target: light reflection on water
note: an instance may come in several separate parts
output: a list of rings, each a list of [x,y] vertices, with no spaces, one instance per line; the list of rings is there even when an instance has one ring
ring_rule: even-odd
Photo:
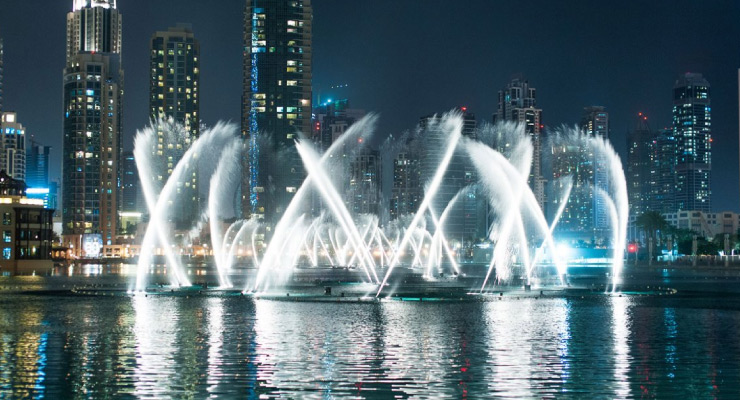
[[[255,300],[245,297],[93,297],[0,295],[0,398],[136,397],[141,398],[185,397],[200,398],[232,397],[301,398],[442,398],[549,398],[740,397],[740,348],[736,337],[740,324],[740,299],[629,297],[518,299],[457,303],[389,302],[377,304],[341,304]]]

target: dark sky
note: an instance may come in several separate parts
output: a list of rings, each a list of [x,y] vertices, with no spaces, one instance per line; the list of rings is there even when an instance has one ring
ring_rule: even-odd
[[[677,76],[685,72],[702,72],[712,85],[713,127],[713,209],[740,211],[738,188],[738,69],[740,61],[740,3],[735,0],[596,1],[592,0],[467,1],[415,0],[315,0],[314,5],[314,93],[325,97],[342,95],[351,99],[353,107],[381,113],[380,135],[412,128],[420,116],[465,105],[481,119],[489,120],[496,107],[497,93],[514,74],[522,73],[538,91],[538,100],[546,126],[577,123],[584,105],[605,105],[610,113],[613,143],[623,156],[627,131],[633,126],[637,111],[648,113],[653,129],[671,124],[671,90]],[[125,118],[124,148],[131,149],[134,132],[148,122],[148,46],[152,33],[180,22],[190,22],[201,43],[201,116],[209,126],[220,120],[240,121],[242,1],[168,0],[117,0],[124,20]],[[72,6],[72,0],[0,0],[0,35],[5,41],[5,109],[18,111],[20,120],[39,141],[54,146],[53,176],[58,178],[61,167],[62,119],[62,70],[64,66],[65,16]],[[349,84],[343,93],[332,93],[331,85]]]

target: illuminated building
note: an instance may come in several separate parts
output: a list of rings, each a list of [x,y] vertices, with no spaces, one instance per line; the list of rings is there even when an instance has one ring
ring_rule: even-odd
[[[599,190],[607,191],[609,184],[608,168],[607,161],[595,154],[591,148],[584,148],[577,142],[569,141],[555,142],[551,149],[552,157],[553,183],[562,191],[565,178],[570,177],[572,181],[572,189],[563,210],[556,229],[562,237],[568,237],[573,241],[579,241],[595,243],[602,242],[608,235],[607,231],[610,225],[608,207],[603,197],[598,195]],[[581,134],[589,137],[609,138],[609,115],[603,106],[591,106],[584,108],[580,125]],[[561,195],[553,195],[551,212],[560,208]]]
[[[0,169],[4,170],[8,175],[15,179],[25,181],[26,177],[26,158],[25,135],[25,129],[22,124],[18,121],[16,112],[4,112],[0,124],[2,141],[0,148],[2,152],[0,155]]]
[[[468,188],[450,211],[445,223],[445,232],[449,240],[462,241],[471,241],[480,234],[480,219],[477,213],[476,188],[471,186],[475,184],[477,178],[473,167],[466,157],[460,154],[455,154],[450,161],[449,165],[437,192],[431,204],[431,208],[438,219],[453,198],[464,188]],[[442,158],[448,140],[447,132],[438,125],[440,121],[437,115],[431,115],[420,118],[421,137],[417,145],[421,147],[420,169],[421,173],[420,178],[422,186],[431,181]],[[477,123],[474,114],[468,111],[465,106],[457,109],[463,121],[461,135],[466,138],[475,139]],[[430,227],[434,221],[430,221]]]
[[[390,219],[395,220],[402,216],[409,215],[416,213],[423,198],[423,188],[421,177],[420,153],[416,140],[412,139],[403,143],[402,147],[395,156],[393,160],[393,167],[392,186],[389,207]]]
[[[0,235],[0,275],[10,275],[40,273],[46,273],[52,269],[53,265],[51,258],[53,225],[52,220],[53,211],[45,208],[42,200],[26,198],[26,186],[24,182],[14,179],[7,174],[0,171]]]
[[[493,117],[493,122],[506,121],[513,121],[524,125],[525,132],[530,135],[534,149],[532,165],[528,182],[541,208],[545,210],[545,185],[546,181],[542,174],[542,110],[537,108],[536,95],[536,89],[531,87],[528,81],[521,78],[514,78],[506,87],[498,93],[498,108]]]
[[[123,74],[121,67],[121,55],[122,21],[115,0],[75,0],[73,11],[67,14],[66,64],[63,83],[64,93],[63,99],[64,113],[62,218],[63,222],[63,237],[65,245],[80,251],[83,235],[100,235],[104,244],[112,244],[118,229],[119,194],[122,122]]]
[[[160,187],[166,182],[175,167],[189,147],[199,136],[199,118],[200,46],[189,25],[180,24],[165,31],[155,33],[151,39],[150,66],[150,117],[153,121],[158,118],[170,118],[184,126],[184,133],[171,138],[167,137],[162,130],[158,130],[157,147],[153,149],[155,162],[151,179],[157,180]],[[169,213],[177,229],[190,229],[197,221],[199,214],[198,171],[193,166],[187,173],[183,181],[177,183],[177,201],[173,203],[174,210]],[[131,198],[123,200],[129,203],[126,211],[138,211],[131,208]]]
[[[2,112],[3,106],[3,86],[4,66],[3,62],[4,54],[4,50],[3,41],[1,37],[0,40],[0,112]]]
[[[312,9],[310,0],[246,0],[244,19],[243,58],[242,134],[248,142],[248,153],[242,168],[243,176],[241,194],[242,214],[265,220],[268,229],[280,218],[306,175],[294,145],[294,141],[299,131],[308,135],[311,131],[312,27]]]
[[[701,74],[688,73],[679,77],[674,86],[673,93],[673,132],[676,142],[675,193],[674,212],[679,210],[711,212],[711,113],[710,86],[708,82]]]

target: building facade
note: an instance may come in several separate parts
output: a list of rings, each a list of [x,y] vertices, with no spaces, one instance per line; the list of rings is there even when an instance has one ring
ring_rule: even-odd
[[[687,210],[707,212],[711,211],[711,117],[710,84],[701,74],[693,73],[688,73],[679,77],[674,86],[673,93],[673,132],[676,142],[676,160],[675,173],[676,179],[674,211]]]
[[[545,189],[546,181],[542,174],[542,130],[543,126],[542,119],[542,110],[537,108],[536,89],[530,86],[529,82],[521,78],[514,78],[506,87],[498,93],[498,108],[493,117],[493,122],[504,121],[512,121],[523,125],[526,133],[530,136],[534,150],[531,169],[528,182],[533,191],[539,205],[544,211],[546,202]]]
[[[154,168],[159,170],[151,176],[160,187],[164,185],[175,167],[189,147],[199,136],[200,122],[199,124],[200,46],[189,25],[181,24],[166,31],[156,32],[151,39],[150,56],[150,119],[155,120],[162,118],[171,120],[183,126],[184,131],[173,135],[169,132],[164,132],[161,124],[157,124],[157,147],[152,149],[155,162]],[[196,166],[191,166],[182,181],[177,183],[177,200],[173,204],[174,209],[169,213],[176,229],[190,229],[199,219],[198,172]],[[127,207],[131,208],[131,198]]]
[[[64,95],[63,181],[62,206],[64,244],[76,249],[82,249],[82,235],[100,235],[104,244],[113,244],[118,228],[119,194],[122,122],[123,72],[121,65],[122,19],[114,0],[75,0],[72,11],[67,15],[67,58],[63,78]]]
[[[51,259],[53,227],[52,217],[53,211],[44,207],[43,201],[26,197],[26,185],[21,181],[15,179],[0,171],[0,208],[2,239],[0,243],[0,275],[46,274],[52,270],[53,264]]]
[[[590,146],[584,146],[581,140],[563,140],[554,142],[551,149],[552,159],[553,181],[559,194],[563,191],[565,179],[571,178],[572,188],[556,228],[561,235],[567,236],[574,241],[589,242],[600,245],[608,235],[609,221],[608,206],[600,191],[607,191],[609,186],[609,168],[607,160],[596,154]],[[582,135],[586,138],[594,137],[606,140],[609,138],[609,115],[605,108],[600,106],[584,107],[579,128]],[[550,214],[560,208],[562,199],[559,195],[554,195]]]
[[[243,60],[242,133],[248,144],[247,155],[243,159],[241,192],[242,214],[266,221],[268,231],[279,219],[306,175],[294,145],[299,131],[309,136],[311,131],[312,93],[312,8],[310,0],[246,0],[244,19]]]
[[[0,145],[2,152],[0,155],[0,169],[4,170],[10,176],[14,179],[26,181],[26,131],[23,125],[18,121],[17,114],[13,112],[3,112],[0,124],[2,131],[2,142]]]

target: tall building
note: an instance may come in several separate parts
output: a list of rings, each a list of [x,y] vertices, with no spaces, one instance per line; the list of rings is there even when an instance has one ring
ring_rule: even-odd
[[[635,128],[628,133],[627,144],[628,151],[627,170],[627,178],[630,212],[631,216],[636,217],[651,209],[654,198],[654,190],[657,171],[655,155],[656,147],[656,138],[648,124],[647,116],[639,112]]]
[[[242,124],[242,134],[248,141],[248,153],[242,166],[242,186],[241,191],[242,213],[265,221],[269,229],[282,215],[306,174],[293,144],[299,131],[309,136],[311,131],[312,71],[312,9],[310,0],[246,0],[244,18]]]
[[[531,87],[528,81],[521,78],[514,78],[506,87],[498,93],[498,108],[493,117],[493,122],[504,121],[513,121],[524,125],[525,132],[530,135],[534,149],[533,162],[528,181],[541,208],[544,209],[546,200],[545,193],[545,185],[546,181],[543,177],[542,172],[542,110],[536,107],[536,89]]]
[[[440,126],[441,121],[439,115],[430,115],[421,118],[419,125],[421,132],[418,145],[421,149],[420,153],[421,188],[425,187],[431,181],[444,154],[448,140],[449,133]],[[452,158],[443,179],[431,204],[431,208],[438,219],[447,206],[461,190],[476,182],[476,175],[473,167],[466,157],[460,154],[455,154]],[[445,225],[445,232],[450,240],[470,242],[479,235],[479,219],[477,213],[477,204],[475,196],[475,188],[471,188],[460,197],[449,212]],[[474,114],[468,111],[465,106],[457,109],[463,121],[461,136],[475,140],[477,123]],[[428,226],[434,226],[431,219]]]
[[[140,197],[140,185],[139,176],[133,151],[127,151],[123,153],[122,164],[122,188],[121,195],[122,199],[121,206],[121,212],[141,212],[143,204],[141,204]]]
[[[403,216],[416,213],[423,198],[423,183],[421,179],[421,167],[420,162],[421,158],[418,146],[418,139],[411,139],[402,144],[402,149],[394,156],[392,168],[393,172],[392,179],[392,184],[389,207],[389,215],[391,220],[395,220]]]
[[[345,193],[347,194],[345,200],[347,204],[349,211],[355,215],[364,214],[369,214],[378,215],[380,210],[380,201],[381,203],[380,188],[381,164],[379,151],[371,149],[367,147],[362,147],[349,163],[349,172],[348,189]]]
[[[610,225],[608,206],[604,198],[598,194],[600,190],[608,191],[609,179],[607,160],[597,154],[589,147],[584,147],[577,141],[566,140],[554,142],[551,150],[552,155],[553,183],[561,194],[565,182],[562,178],[571,177],[572,187],[556,229],[564,238],[567,234],[572,241],[590,242],[596,244],[601,243],[607,236]],[[579,128],[584,136],[609,139],[609,115],[605,108],[600,106],[592,106],[584,108]],[[551,213],[560,208],[561,195],[557,194],[553,196],[553,206],[550,210]]]
[[[1,130],[2,143],[0,143],[0,148],[2,152],[0,155],[0,170],[4,170],[8,175],[14,179],[24,181],[26,180],[26,162],[25,129],[22,124],[18,121],[16,112],[3,112],[0,126]]]
[[[676,142],[676,177],[675,210],[711,212],[711,117],[710,84],[701,74],[693,73],[688,73],[679,77],[674,86],[673,93],[673,131]]]
[[[51,149],[51,146],[44,146],[32,140],[31,141],[31,146],[28,147],[26,162],[26,183],[29,188],[44,188],[48,187],[49,181],[49,157]]]
[[[581,128],[585,135],[608,140],[610,131],[609,124],[609,115],[604,106],[592,106],[584,108],[583,114],[581,122]],[[608,229],[610,224],[608,206],[604,198],[598,195],[593,195],[591,212],[592,223],[592,227],[599,235],[603,236],[604,230]],[[608,192],[609,182],[608,161],[598,155],[594,154],[592,162],[593,168],[590,180],[594,188]]]
[[[200,45],[189,24],[180,24],[165,31],[156,32],[151,39],[150,60],[150,118],[154,120],[161,118],[171,119],[184,127],[184,134],[171,137],[160,129],[157,131],[158,141],[156,149],[152,149],[158,164],[153,166],[159,172],[152,174],[151,179],[157,180],[160,185],[164,185],[175,167],[189,147],[199,136],[199,123]],[[183,181],[177,183],[177,200],[173,204],[174,209],[169,213],[177,229],[189,229],[198,221],[199,213],[198,170],[192,165],[188,170]]]
[[[123,71],[121,67],[122,19],[114,0],[74,0],[73,9],[67,16],[66,64],[63,82],[64,91],[63,189],[62,200],[63,234],[65,243],[78,250],[82,247],[83,235],[96,235],[94,240],[107,244],[113,244],[118,228],[119,193],[122,121]]]
[[[2,112],[3,106],[3,87],[4,67],[3,61],[4,57],[4,49],[3,40],[4,39],[0,38],[0,112]]]

